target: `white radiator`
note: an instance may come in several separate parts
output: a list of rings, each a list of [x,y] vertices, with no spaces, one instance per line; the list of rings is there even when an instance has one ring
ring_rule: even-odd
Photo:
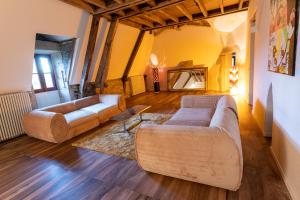
[[[24,113],[31,111],[32,109],[29,93],[27,92],[18,92],[20,93],[16,93],[6,94],[0,95],[0,142],[3,141],[22,135],[24,133],[22,125],[22,120]]]

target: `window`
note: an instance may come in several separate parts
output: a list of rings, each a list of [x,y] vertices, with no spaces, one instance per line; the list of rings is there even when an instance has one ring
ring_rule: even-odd
[[[36,54],[34,58],[33,64],[32,83],[33,88],[35,92],[42,92],[54,90],[58,89],[56,87],[55,78],[50,58],[48,55],[42,55]]]

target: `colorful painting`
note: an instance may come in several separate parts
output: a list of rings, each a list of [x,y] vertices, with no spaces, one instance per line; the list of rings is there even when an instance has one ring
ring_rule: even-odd
[[[298,15],[298,5],[297,0],[270,0],[270,22],[269,45],[269,50],[268,67],[269,71],[290,75],[294,75],[295,68],[296,44],[297,35]]]

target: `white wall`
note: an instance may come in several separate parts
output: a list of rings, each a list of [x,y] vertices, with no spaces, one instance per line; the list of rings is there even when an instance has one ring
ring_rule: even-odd
[[[257,31],[255,35],[254,76],[254,116],[258,123],[262,131],[266,131],[266,122],[267,98],[269,89],[272,84],[273,92],[273,117],[272,150],[291,194],[294,199],[300,199],[300,178],[299,174],[300,164],[300,105],[300,59],[300,34],[298,34],[298,38],[296,68],[296,72],[294,77],[285,75],[278,74],[267,71],[268,65],[268,45],[269,19],[268,15],[270,7],[269,1],[262,1],[258,0],[252,2],[250,10],[254,11],[257,10],[256,15]]]
[[[180,62],[189,60],[193,60],[195,65],[204,65],[209,68],[213,66],[218,58],[222,50],[223,46],[219,34],[210,27],[188,26],[184,26],[177,30],[172,29],[166,30],[154,37],[154,40],[152,52],[156,54],[159,60],[160,64],[169,67],[174,67]]]
[[[31,78],[33,57],[34,55],[35,39],[36,33],[42,33],[56,35],[61,35],[79,38],[78,51],[75,55],[75,67],[82,66],[85,54],[86,42],[88,35],[86,34],[90,21],[90,16],[86,12],[57,0],[10,0],[2,3],[0,7],[0,42],[1,46],[0,51],[0,93],[19,91],[31,90]],[[79,68],[74,74],[81,73]]]

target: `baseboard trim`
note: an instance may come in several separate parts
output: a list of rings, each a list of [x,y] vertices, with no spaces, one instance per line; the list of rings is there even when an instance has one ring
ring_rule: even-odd
[[[296,200],[296,195],[294,194],[294,190],[292,188],[290,184],[289,184],[287,179],[279,162],[273,150],[272,146],[271,145],[270,149],[272,156],[280,172],[280,175],[284,182],[289,192],[290,198],[292,200]]]

